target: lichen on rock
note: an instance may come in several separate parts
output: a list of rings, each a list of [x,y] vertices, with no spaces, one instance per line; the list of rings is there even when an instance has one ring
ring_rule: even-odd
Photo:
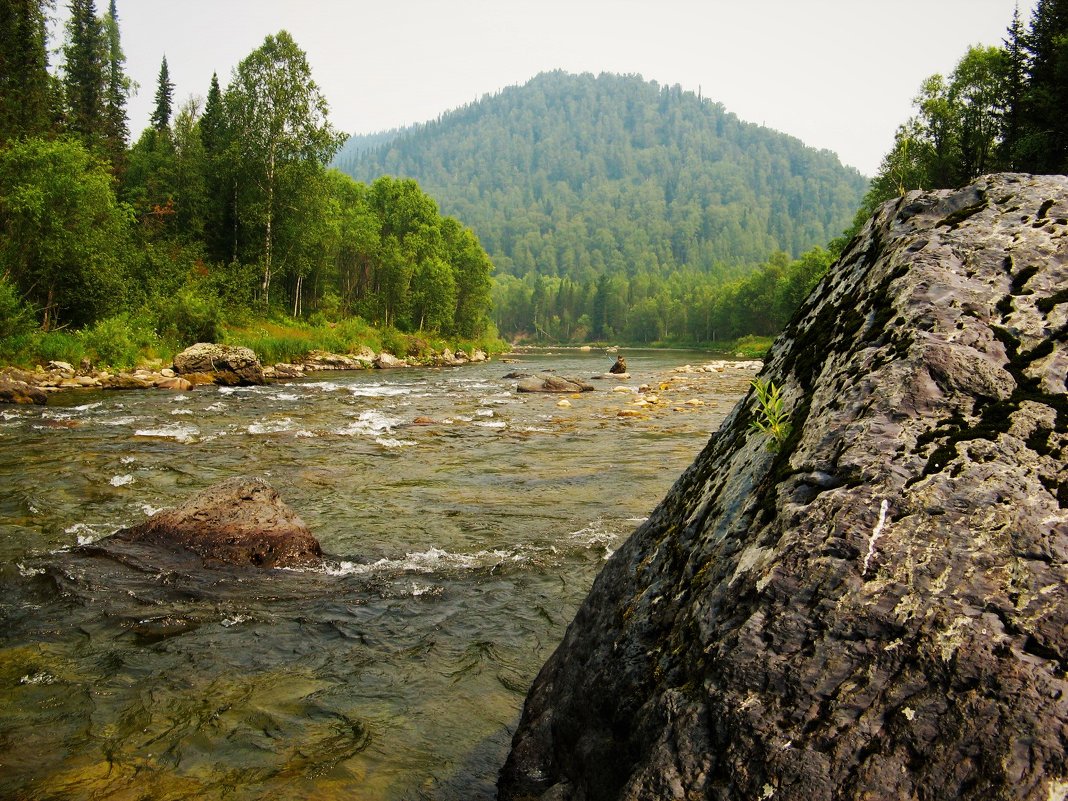
[[[1065,734],[1068,729],[1068,406],[1064,389],[1068,362],[1068,177],[995,174],[961,190],[913,193],[884,205],[848,247],[773,346],[761,376],[781,388],[793,428],[776,453],[748,426],[757,410],[753,393],[743,399],[646,522],[615,552],[531,690],[498,786],[501,801],[689,798],[815,801],[846,799],[1017,799],[1049,801],[1067,785]]]

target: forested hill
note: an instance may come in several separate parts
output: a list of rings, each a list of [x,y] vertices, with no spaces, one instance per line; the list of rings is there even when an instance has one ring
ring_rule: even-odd
[[[542,73],[523,86],[512,87],[441,116],[438,120],[383,136],[353,137],[335,159],[335,165],[358,180],[369,181],[383,174],[416,178],[447,214],[461,218],[476,231],[500,273],[558,275],[584,283],[602,274],[664,274],[684,265],[726,277],[767,259],[777,249],[795,256],[840,234],[852,219],[868,184],[858,171],[842,166],[834,153],[809,148],[796,138],[741,120],[707,98],[632,76],[556,73]]]

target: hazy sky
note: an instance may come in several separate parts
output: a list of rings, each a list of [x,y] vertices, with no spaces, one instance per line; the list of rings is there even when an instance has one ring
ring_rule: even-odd
[[[423,121],[506,86],[522,84],[543,70],[637,73],[648,79],[701,92],[741,118],[792,134],[811,146],[835,151],[844,162],[872,176],[890,145],[896,127],[912,113],[911,102],[924,78],[935,72],[949,73],[970,44],[1001,44],[1016,0],[559,0],[116,0],[128,73],[141,87],[128,109],[134,138],[149,122],[161,56],[166,54],[177,101],[206,94],[213,70],[225,89],[233,67],[272,33],[286,28],[307,53],[315,78],[329,99],[334,126],[350,133],[366,133]],[[1020,0],[1021,15],[1028,21],[1036,0]],[[107,0],[97,0],[97,10],[107,9]]]

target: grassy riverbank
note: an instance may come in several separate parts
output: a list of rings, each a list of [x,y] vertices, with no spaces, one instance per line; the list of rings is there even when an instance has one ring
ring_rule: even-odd
[[[389,328],[372,326],[360,318],[350,318],[336,324],[326,323],[317,325],[291,319],[261,319],[243,320],[239,323],[222,323],[204,332],[207,336],[190,338],[161,334],[151,321],[132,315],[119,315],[78,331],[26,331],[0,338],[0,365],[30,368],[53,361],[64,361],[76,366],[86,359],[94,366],[127,369],[143,365],[166,364],[193,341],[208,340],[251,348],[264,364],[299,361],[314,350],[345,354],[354,353],[365,347],[377,352],[387,351],[400,358],[426,356],[447,348],[469,352],[479,348],[492,355],[506,350],[508,346],[492,329],[479,339],[448,338],[424,333],[408,334]]]

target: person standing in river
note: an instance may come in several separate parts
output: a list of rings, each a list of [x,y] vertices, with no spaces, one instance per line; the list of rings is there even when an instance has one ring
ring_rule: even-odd
[[[623,374],[627,373],[627,366],[624,358],[622,355],[618,355],[616,361],[612,366],[609,371],[612,374]]]

